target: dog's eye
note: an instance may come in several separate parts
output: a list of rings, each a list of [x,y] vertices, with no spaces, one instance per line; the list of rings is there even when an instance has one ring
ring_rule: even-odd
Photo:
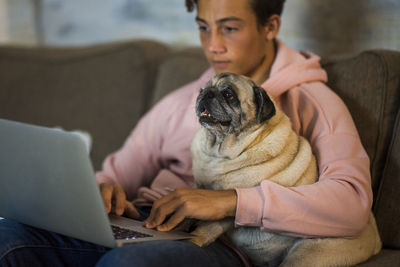
[[[223,94],[224,98],[229,99],[233,97],[233,95],[231,91],[229,90],[224,90],[222,93],[222,96]]]

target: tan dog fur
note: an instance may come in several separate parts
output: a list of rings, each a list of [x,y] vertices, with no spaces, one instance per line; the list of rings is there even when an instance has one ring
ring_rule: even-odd
[[[193,169],[196,185],[200,188],[219,190],[258,186],[264,180],[269,180],[286,187],[296,186],[315,183],[317,179],[317,165],[310,146],[306,139],[296,134],[292,129],[290,119],[275,106],[276,114],[266,121],[259,124],[257,117],[257,106],[254,102],[254,83],[243,76],[231,74],[222,74],[214,77],[203,90],[213,90],[214,94],[228,87],[234,90],[240,103],[240,109],[246,116],[241,116],[240,127],[213,125],[204,124],[195,137],[192,144]],[[253,264],[261,266],[347,266],[356,264],[379,252],[381,244],[374,217],[371,213],[367,226],[359,236],[351,239],[341,238],[323,238],[305,239],[264,232],[257,227],[234,227],[234,218],[229,218],[213,222],[199,222],[199,226],[192,233],[197,236],[191,241],[200,246],[205,246],[216,240],[221,234],[226,233],[232,242],[249,256]],[[237,113],[239,109],[227,107],[227,113]],[[199,101],[205,99],[204,92],[198,98],[197,110],[199,109]],[[197,111],[200,117],[201,110]]]

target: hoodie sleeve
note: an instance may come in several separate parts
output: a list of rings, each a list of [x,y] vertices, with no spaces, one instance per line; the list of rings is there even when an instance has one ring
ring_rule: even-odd
[[[161,168],[161,163],[159,159],[161,153],[162,139],[162,134],[165,120],[163,121],[158,119],[157,115],[160,111],[165,113],[165,101],[158,104],[152,109],[140,120],[123,145],[119,150],[107,156],[103,163],[103,169],[95,174],[98,183],[106,182],[111,183],[120,183],[126,191],[128,199],[134,199],[137,195],[137,189],[141,186],[150,184],[152,180],[157,174]]]
[[[372,203],[372,193],[369,168],[369,159],[362,145],[351,116],[343,102],[331,91],[321,83],[315,83],[291,90],[281,98],[281,106],[293,122],[293,128],[300,134],[306,137],[310,142],[318,162],[319,172],[319,178],[316,184],[287,188],[269,181],[263,181],[258,187],[243,189],[236,189],[238,201],[235,223],[239,226],[246,225],[259,227],[263,230],[303,237],[334,236],[341,236],[348,237],[357,235],[366,224]]]
[[[138,189],[143,186],[148,187],[152,185],[161,187],[172,186],[190,186],[193,182],[191,169],[190,144],[192,138],[199,127],[194,110],[195,101],[199,88],[215,74],[211,68],[204,72],[200,78],[173,91],[162,99],[141,119],[124,144],[121,149],[109,155],[104,161],[102,170],[96,173],[97,183],[105,182],[121,184],[126,191],[128,199],[134,199],[138,197]]]

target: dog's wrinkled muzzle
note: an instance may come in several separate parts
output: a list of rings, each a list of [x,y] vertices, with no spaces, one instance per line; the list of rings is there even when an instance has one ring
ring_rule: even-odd
[[[229,125],[231,119],[223,107],[219,102],[217,98],[213,92],[208,92],[201,95],[198,102],[197,107],[197,115],[199,118],[200,123],[210,125],[220,124],[224,126]]]

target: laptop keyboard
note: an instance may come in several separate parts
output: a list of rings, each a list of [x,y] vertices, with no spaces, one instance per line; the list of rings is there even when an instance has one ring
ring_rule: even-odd
[[[117,239],[123,239],[127,240],[140,238],[151,237],[153,236],[151,235],[135,231],[129,229],[123,228],[113,225],[111,225],[114,237]]]

